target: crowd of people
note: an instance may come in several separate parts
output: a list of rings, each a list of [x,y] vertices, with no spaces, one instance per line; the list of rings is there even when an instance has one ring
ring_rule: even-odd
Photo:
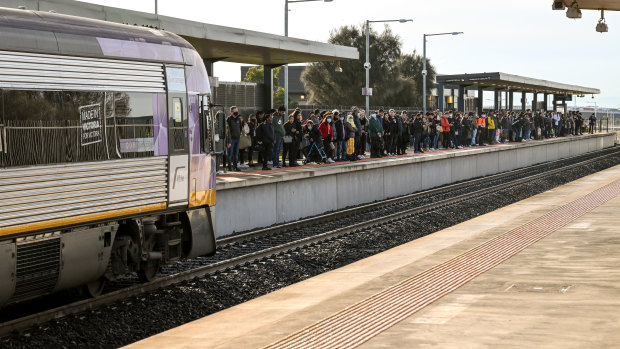
[[[259,111],[244,118],[235,106],[230,108],[230,114],[227,118],[222,110],[216,114],[216,150],[223,154],[217,165],[219,170],[221,161],[230,172],[261,164],[263,170],[271,170],[270,166],[277,168],[299,166],[301,161],[306,164],[329,163],[365,159],[368,149],[371,158],[406,154],[409,148],[415,153],[422,153],[441,149],[460,148],[510,142],[526,142],[530,140],[581,135],[585,132],[593,133],[596,126],[596,118],[594,114],[585,119],[580,112],[563,113],[540,111],[497,111],[478,113],[471,112],[467,113],[450,111],[443,113],[438,110],[426,113],[389,110],[372,111],[370,116],[365,116],[365,111],[355,107],[346,112],[337,110],[325,111],[315,110],[304,116],[298,107],[287,117],[284,106],[280,106],[277,110]],[[257,153],[256,164],[253,154]]]

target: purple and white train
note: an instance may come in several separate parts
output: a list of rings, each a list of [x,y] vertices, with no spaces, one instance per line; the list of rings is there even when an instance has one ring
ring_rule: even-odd
[[[153,278],[161,266],[183,258],[213,254],[215,250],[215,159],[213,155],[213,124],[209,108],[210,87],[206,70],[198,53],[187,41],[176,35],[165,31],[44,12],[0,8],[0,188],[0,305],[22,301],[61,290],[83,287],[93,295],[99,294],[105,282],[134,272],[146,280]]]

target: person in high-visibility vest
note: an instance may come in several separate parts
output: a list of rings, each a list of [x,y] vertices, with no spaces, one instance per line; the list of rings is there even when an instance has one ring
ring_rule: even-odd
[[[486,123],[486,113],[482,113],[478,119],[478,130],[477,135],[478,133],[478,139],[477,144],[480,145],[486,145],[487,126]]]
[[[496,128],[495,122],[493,114],[489,114],[486,121],[487,121],[487,130],[488,130],[487,134],[487,138],[490,144],[495,144]]]

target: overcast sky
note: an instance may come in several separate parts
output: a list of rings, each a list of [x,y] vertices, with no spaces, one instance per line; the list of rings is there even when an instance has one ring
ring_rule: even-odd
[[[596,33],[595,28],[600,13],[596,11],[583,11],[583,18],[578,20],[567,19],[563,11],[551,11],[552,0],[478,0],[474,1],[454,0],[334,0],[328,4],[322,1],[291,4],[289,16],[289,36],[325,42],[331,30],[343,25],[363,23],[366,19],[375,20],[406,18],[413,18],[415,22],[403,24],[395,23],[390,26],[401,37],[404,52],[422,51],[422,34],[451,31],[463,31],[466,35],[429,38],[427,53],[440,74],[474,73],[499,71],[512,74],[601,89],[602,95],[577,99],[577,105],[592,105],[595,100],[599,106],[620,107],[620,69],[618,63],[620,56],[620,14],[611,12],[605,14],[609,28],[609,33]],[[159,0],[159,13],[168,16],[277,34],[284,33],[284,0]],[[88,0],[88,2],[148,12],[154,12],[154,0]],[[214,68],[216,76],[225,81],[239,81],[240,75],[239,64],[217,63]],[[374,29],[383,30],[383,24],[374,24]]]

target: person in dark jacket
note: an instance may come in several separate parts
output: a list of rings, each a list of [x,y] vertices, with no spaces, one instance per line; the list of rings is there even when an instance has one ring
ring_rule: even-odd
[[[274,129],[272,123],[272,114],[271,110],[266,116],[265,121],[261,124],[257,130],[257,137],[259,146],[262,146],[263,154],[263,166],[262,170],[271,170],[267,165],[268,160],[270,159],[270,155],[272,152],[275,141],[275,136]]]
[[[389,115],[389,128],[390,132],[389,137],[389,146],[388,155],[396,155],[396,149],[397,141],[399,136],[399,125],[398,118],[394,110],[390,108]],[[400,131],[402,134],[402,125],[401,123]]]
[[[397,116],[397,119],[399,127],[399,132],[397,144],[397,154],[400,155],[406,154],[406,149],[409,143],[409,134],[410,136],[409,127],[409,119],[406,111],[403,111],[400,116]]]
[[[293,124],[291,131],[293,135],[293,139],[291,147],[291,155],[289,163],[289,167],[294,167],[298,166],[297,160],[299,159],[299,153],[301,141],[303,136],[302,123],[303,120],[301,112],[302,111],[296,110],[293,114],[294,119]]]
[[[596,122],[597,120],[595,114],[591,114],[591,115],[589,118],[589,134],[593,134],[595,130],[596,126]]]
[[[334,135],[335,139],[336,153],[333,160],[340,162],[346,160],[346,140],[345,119],[344,115],[341,115],[338,110],[334,110],[333,112],[335,122],[334,123]]]
[[[306,126],[307,132],[307,136],[311,147],[313,143],[317,145],[317,147],[322,148],[322,137],[321,132],[317,126],[316,126],[312,120],[308,120]],[[307,156],[307,164],[313,165],[322,160],[322,155],[317,151],[315,147],[309,148],[309,152]]]
[[[424,130],[424,122],[421,114],[417,114],[415,118],[414,120],[413,118],[413,126],[412,124],[413,133],[414,153],[421,153],[425,152],[421,149],[420,145],[422,134]]]
[[[353,153],[354,157],[360,158],[364,155],[364,151],[362,151],[362,148],[365,148],[365,143],[364,145],[361,138],[363,134],[363,127],[361,121],[361,117],[362,113],[357,107],[353,107],[352,110],[353,119],[355,126],[356,130],[355,137],[355,148]]]
[[[384,145],[383,136],[383,129],[382,125],[380,121],[380,117],[376,112],[371,114],[371,117],[369,121],[369,127],[368,127],[371,144],[371,158],[383,157],[383,143]]]
[[[462,128],[463,117],[462,113],[459,112],[454,119],[454,124],[452,128],[450,129],[454,131],[453,141],[454,139],[454,144],[455,148],[459,149],[463,148],[461,144],[461,141],[463,137],[463,126]]]
[[[239,153],[239,148],[241,133],[241,129],[242,125],[240,120],[238,111],[237,107],[234,106],[230,108],[231,114],[226,120],[228,128],[229,136],[228,134],[229,143],[227,144],[228,152],[228,170],[232,171],[233,169],[231,162],[234,166],[234,171],[239,171],[238,167]]]
[[[367,145],[369,143],[368,134],[368,121],[369,121],[366,116],[364,111],[362,111],[361,114],[360,120],[361,130],[360,143],[361,143],[358,155],[358,159],[364,159]],[[356,148],[358,147],[358,143],[356,139]]]
[[[284,167],[287,167],[286,160],[288,154],[289,164],[291,163],[293,154],[292,153],[292,146],[294,134],[293,133],[294,123],[294,119],[293,115],[290,115],[286,123],[284,124],[285,134],[283,141],[283,146],[282,161],[281,165]]]

